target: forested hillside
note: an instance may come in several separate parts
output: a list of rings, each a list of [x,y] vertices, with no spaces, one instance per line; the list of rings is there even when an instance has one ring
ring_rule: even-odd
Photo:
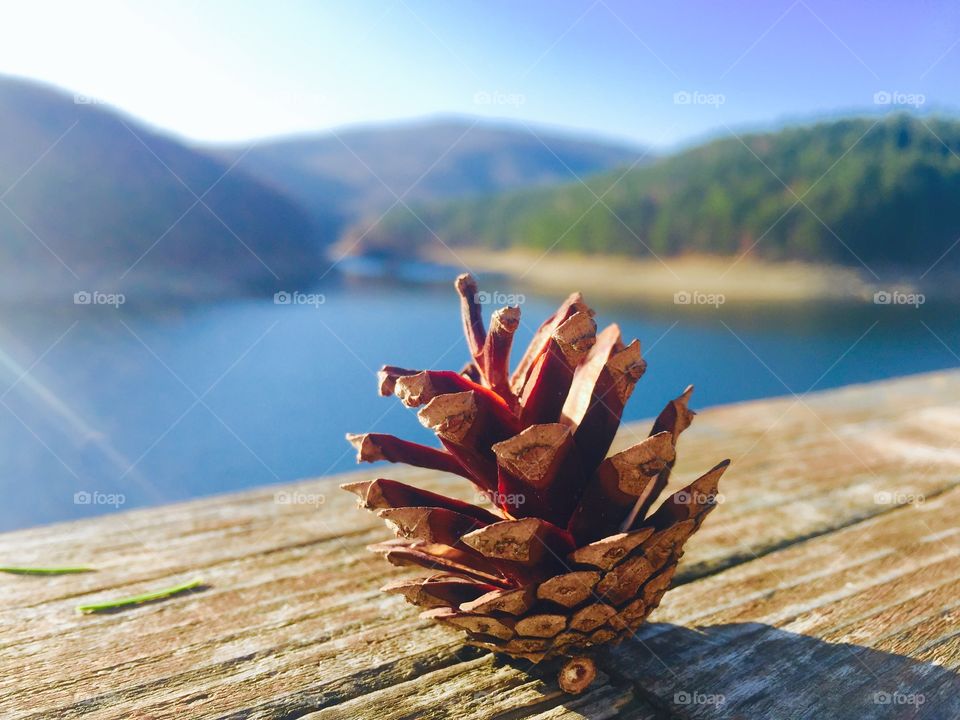
[[[243,293],[273,287],[294,287],[312,280],[322,269],[322,239],[306,212],[282,194],[224,162],[201,153],[89,100],[19,79],[0,78],[0,298],[62,295],[68,289],[140,291],[144,295],[156,293],[201,296]]]
[[[509,192],[471,201],[418,207],[421,219],[447,243],[496,247],[518,246],[592,253],[679,255],[687,252],[728,255],[748,250],[767,260],[795,259],[852,264],[859,258],[869,264],[925,267],[938,260],[960,236],[960,122],[898,115],[880,119],[850,119],[765,133],[719,139],[634,170],[621,177],[616,170],[557,188]],[[399,252],[433,241],[431,234],[407,211],[397,208],[363,239],[366,252]]]
[[[396,203],[398,195],[409,204],[468,197],[514,189],[550,186],[572,180],[571,171],[578,174],[596,173],[650,158],[640,148],[513,124],[455,118],[424,121],[410,121],[338,130],[261,142],[253,146],[213,147],[210,151],[289,194],[311,213],[316,223],[332,234],[359,220],[371,222]]]

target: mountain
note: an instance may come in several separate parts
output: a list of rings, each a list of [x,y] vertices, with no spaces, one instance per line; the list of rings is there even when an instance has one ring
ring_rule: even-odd
[[[770,260],[796,259],[858,265],[858,258],[871,266],[927,268],[947,253],[943,263],[959,264],[960,252],[948,253],[960,234],[960,121],[893,115],[878,119],[849,119],[713,141],[626,173],[604,173],[560,187],[509,192],[468,201],[420,206],[415,212],[447,244],[471,244],[491,247],[522,246],[578,252],[668,256],[689,253],[730,255],[747,251]],[[396,208],[364,238],[365,248],[389,252],[433,242],[432,233],[407,212]]]
[[[306,213],[280,193],[221,161],[159,134],[104,107],[44,86],[0,75],[0,297],[49,295],[58,297],[69,289],[108,292],[210,296],[275,288],[297,288],[316,276],[322,264],[318,231]]]
[[[535,127],[499,125],[468,119],[446,119],[350,129],[243,146],[216,147],[209,150],[218,156],[257,177],[273,184],[300,202],[329,233],[361,218],[368,222],[389,209],[400,195],[405,203],[412,204],[484,194],[517,188],[555,184],[571,180],[571,171],[580,176],[634,163],[645,155],[639,148],[562,135]]]

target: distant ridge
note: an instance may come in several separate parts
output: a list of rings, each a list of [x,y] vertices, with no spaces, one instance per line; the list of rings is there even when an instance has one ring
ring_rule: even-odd
[[[304,211],[280,193],[220,160],[199,152],[85,98],[23,80],[0,76],[0,300],[23,295],[60,297],[73,290],[95,290],[160,295],[216,296],[299,286],[317,277],[323,264],[319,231]]]
[[[960,121],[904,114],[843,119],[713,140],[662,158],[648,158],[642,149],[522,125],[456,118],[359,127],[240,146],[190,147],[88,99],[20,79],[0,76],[0,300],[64,295],[71,290],[140,292],[144,296],[214,297],[309,286],[326,272],[325,250],[335,242],[358,253],[404,257],[440,240],[449,245],[640,256],[749,254],[765,260],[798,260],[886,269],[960,268],[960,251],[951,252],[960,237]]]
[[[512,246],[586,253],[671,256],[690,253],[727,256],[746,252],[767,260],[800,260],[860,266],[925,270],[935,265],[960,267],[960,248],[949,252],[960,236],[960,121],[896,114],[880,118],[853,118],[715,140],[658,160],[621,176],[618,172],[600,174],[560,187],[511,191],[484,198],[415,207],[419,220],[403,209],[394,209],[373,229],[358,225],[352,230],[366,252],[407,253],[420,246],[435,245],[434,232],[447,244],[500,248]]]
[[[228,162],[238,161],[239,168],[281,189],[300,202],[329,233],[359,219],[374,220],[403,197],[404,203],[417,204],[489,194],[511,189],[553,185],[571,180],[574,175],[592,174],[647,158],[642,148],[591,139],[538,127],[466,118],[445,118],[356,127],[263,142],[250,146],[215,146],[207,149]]]

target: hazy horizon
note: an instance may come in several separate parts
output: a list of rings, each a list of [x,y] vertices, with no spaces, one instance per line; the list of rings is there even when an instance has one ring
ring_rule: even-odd
[[[359,120],[341,125],[291,131],[240,139],[205,140],[185,136],[168,127],[161,126],[102,99],[74,92],[71,88],[31,77],[0,74],[0,78],[30,83],[68,96],[73,95],[80,104],[93,104],[132,120],[153,131],[198,148],[238,147],[287,142],[367,131],[423,126],[446,123],[476,124],[488,128],[521,129],[528,127],[565,137],[614,146],[631,147],[641,151],[650,150],[660,154],[668,154],[729,135],[731,130],[739,134],[773,132],[790,127],[809,125],[841,119],[875,117],[893,113],[960,119],[960,107],[931,107],[913,108],[901,106],[892,108],[869,106],[842,108],[829,111],[815,111],[729,126],[714,126],[664,146],[630,138],[606,134],[597,129],[561,125],[545,121],[527,122],[521,119],[505,116],[484,116],[475,114],[440,111],[426,114],[369,120]]]
[[[362,1],[348,6],[294,3],[281,14],[256,6],[172,2],[159,9],[142,2],[122,3],[105,0],[82,8],[59,2],[40,2],[9,11],[0,30],[0,72],[44,83],[100,101],[163,132],[199,144],[239,143],[438,117],[477,116],[497,122],[529,124],[607,141],[670,150],[722,132],[770,128],[812,119],[902,108],[957,112],[960,90],[952,80],[960,69],[960,8],[936,2],[920,14],[858,1],[841,6],[809,0],[734,7],[698,3],[682,7],[642,7],[615,1],[496,4]]]

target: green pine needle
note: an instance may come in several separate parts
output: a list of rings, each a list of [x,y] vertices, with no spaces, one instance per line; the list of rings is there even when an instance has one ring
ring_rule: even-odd
[[[199,578],[187,582],[159,590],[145,593],[130,597],[96,603],[81,605],[77,606],[77,612],[83,614],[111,611],[150,602],[164,599],[199,588],[204,582]]]
[[[0,572],[11,574],[24,575],[58,575],[94,572],[94,568],[85,566],[67,567],[37,567],[15,566],[0,566]]]

